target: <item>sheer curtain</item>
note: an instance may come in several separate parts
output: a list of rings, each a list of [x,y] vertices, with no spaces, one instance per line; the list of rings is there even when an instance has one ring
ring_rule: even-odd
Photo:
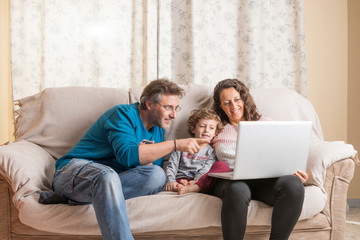
[[[157,28],[158,10],[156,1],[138,0],[134,1],[122,0],[81,0],[77,1],[71,0],[11,0],[11,61],[14,99],[28,96],[48,87],[75,86],[96,86],[122,88],[126,89],[135,85],[145,85],[148,79],[157,78]]]
[[[303,14],[303,0],[263,1],[245,0],[228,0],[224,1],[208,0],[196,0],[192,1],[180,0],[104,0],[26,0],[11,0],[10,10],[11,48],[11,65],[13,92],[13,98],[17,99],[34,94],[48,87],[75,86],[92,86],[111,87],[128,89],[133,86],[141,86],[158,77],[167,77],[178,83],[198,83],[213,86],[219,81],[226,78],[240,78],[251,88],[284,87],[293,89],[306,96],[304,27]]]
[[[220,80],[227,78],[237,78],[243,81],[251,88],[276,88],[281,87],[293,89],[306,96],[306,80],[304,18],[304,3],[300,0],[271,0],[267,1],[245,0],[240,1],[234,0],[218,1],[214,0],[204,1],[192,1],[174,0],[172,7],[172,24],[171,28],[172,40],[172,80],[179,82],[191,82],[214,85]]]

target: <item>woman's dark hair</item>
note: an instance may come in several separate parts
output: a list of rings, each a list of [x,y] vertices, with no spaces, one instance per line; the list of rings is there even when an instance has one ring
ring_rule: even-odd
[[[176,95],[180,97],[181,99],[184,95],[184,90],[179,86],[175,83],[170,81],[169,80],[164,78],[165,79],[159,79],[151,81],[144,89],[141,95],[140,99],[140,103],[139,105],[140,109],[145,110],[147,109],[145,102],[148,100],[150,100],[154,102],[160,102],[161,100],[162,94],[165,95]]]
[[[214,111],[219,115],[221,119],[224,124],[229,123],[229,121],[228,117],[225,112],[221,109],[220,95],[223,89],[232,88],[232,87],[240,93],[240,97],[244,102],[244,117],[246,121],[254,121],[258,120],[262,117],[261,116],[257,111],[256,105],[252,97],[249,92],[249,89],[242,82],[237,79],[226,79],[221,81],[215,86],[213,95],[214,103]]]

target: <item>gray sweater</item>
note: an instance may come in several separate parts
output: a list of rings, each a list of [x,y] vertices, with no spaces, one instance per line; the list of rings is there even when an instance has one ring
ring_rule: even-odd
[[[197,180],[202,176],[209,171],[213,163],[217,161],[215,153],[213,148],[209,145],[204,148],[200,149],[198,153],[191,155],[187,152],[176,151],[172,153],[169,159],[166,167],[167,183],[174,182],[179,178],[187,178]]]

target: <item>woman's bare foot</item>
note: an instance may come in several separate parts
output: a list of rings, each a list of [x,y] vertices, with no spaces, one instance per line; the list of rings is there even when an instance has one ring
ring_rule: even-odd
[[[200,192],[201,189],[200,189],[199,185],[196,184],[184,186],[184,185],[179,184],[178,187],[178,194],[181,195],[186,193],[195,192]]]

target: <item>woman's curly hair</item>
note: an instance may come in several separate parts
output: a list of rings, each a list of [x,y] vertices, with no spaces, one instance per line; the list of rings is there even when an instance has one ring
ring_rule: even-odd
[[[214,103],[214,108],[215,112],[219,115],[221,120],[225,124],[229,123],[229,121],[228,117],[225,112],[221,109],[220,95],[223,89],[232,88],[232,87],[240,93],[240,97],[244,102],[244,117],[246,121],[255,121],[260,119],[261,115],[257,112],[257,108],[255,103],[251,95],[250,94],[249,90],[245,85],[244,83],[237,79],[226,79],[221,81],[215,86],[213,95]]]
[[[201,108],[203,109],[195,110],[191,111],[191,115],[187,121],[188,131],[192,137],[193,136],[194,136],[193,130],[194,132],[196,125],[199,121],[201,119],[215,120],[217,122],[217,126],[216,130],[215,135],[217,135],[223,130],[223,126],[222,122],[219,117],[215,112],[214,110],[206,108]]]

